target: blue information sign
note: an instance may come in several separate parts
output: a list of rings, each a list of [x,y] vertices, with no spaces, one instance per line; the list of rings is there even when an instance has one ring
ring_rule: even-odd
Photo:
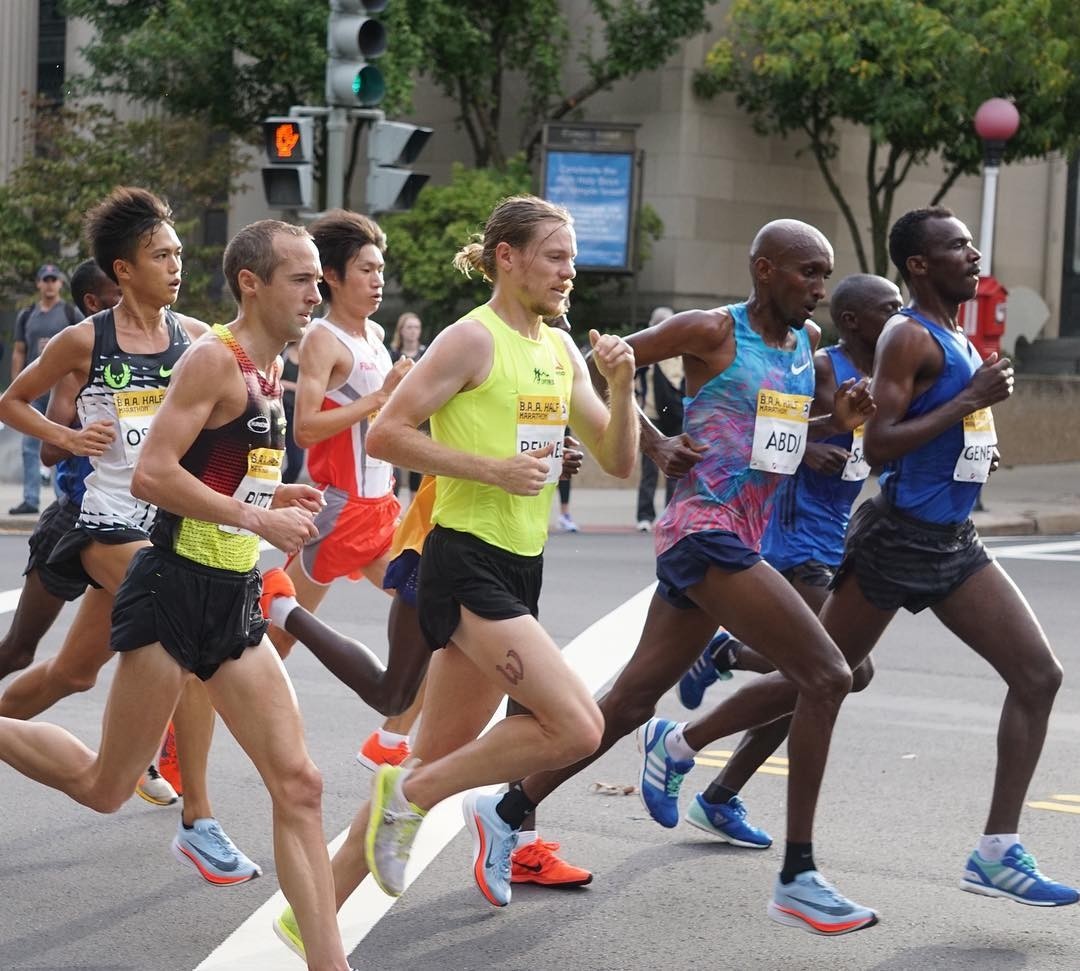
[[[577,152],[549,149],[546,158],[544,198],[568,208],[574,218],[578,249],[577,267],[581,268],[628,269],[630,261],[630,235],[632,210],[633,158],[632,153]]]

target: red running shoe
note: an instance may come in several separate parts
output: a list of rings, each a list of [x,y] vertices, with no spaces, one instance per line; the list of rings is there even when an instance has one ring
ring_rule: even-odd
[[[295,598],[296,592],[293,582],[281,567],[275,567],[265,572],[262,576],[262,585],[263,591],[260,597],[260,608],[264,617],[268,619],[270,615],[269,610],[271,601],[276,597],[282,596]]]
[[[170,720],[158,759],[158,772],[173,789],[177,796],[182,796],[183,792],[181,770],[175,742],[175,730],[172,722]]]
[[[514,850],[511,859],[511,883],[532,883],[547,886],[576,887],[589,884],[593,876],[589,871],[566,862],[555,854],[561,845],[556,842],[547,842],[539,839]]]

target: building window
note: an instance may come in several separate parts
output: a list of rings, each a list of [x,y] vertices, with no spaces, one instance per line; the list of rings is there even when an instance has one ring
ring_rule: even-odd
[[[39,97],[58,103],[64,101],[65,56],[66,38],[66,17],[60,10],[60,0],[39,0],[39,30],[37,90]]]

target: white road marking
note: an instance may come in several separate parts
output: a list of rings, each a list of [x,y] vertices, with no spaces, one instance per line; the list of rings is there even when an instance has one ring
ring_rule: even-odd
[[[595,695],[625,664],[636,646],[655,585],[650,585],[588,628],[566,646],[563,653],[572,668]],[[257,968],[261,971],[298,971],[300,961],[278,941],[272,931],[272,922],[287,904],[283,894],[279,891],[258,909],[197,967],[194,971],[235,971],[239,968]],[[406,882],[413,883],[463,827],[460,807],[464,794],[443,801],[431,811],[420,829]],[[346,954],[350,954],[393,906],[395,900],[382,893],[368,876],[339,912],[339,923]],[[343,831],[328,845],[331,855],[346,838]],[[476,906],[482,909],[488,906],[477,891]],[[470,875],[465,871],[461,875],[462,886],[469,886]],[[499,712],[487,728],[503,716]],[[497,785],[482,791],[493,791]]]

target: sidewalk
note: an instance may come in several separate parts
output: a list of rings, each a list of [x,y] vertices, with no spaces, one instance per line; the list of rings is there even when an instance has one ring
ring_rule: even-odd
[[[1080,532],[1080,462],[1003,468],[994,473],[983,492],[984,511],[975,513],[973,518],[980,533],[985,536],[1006,535],[1066,534]],[[574,487],[571,494],[571,515],[583,532],[633,532],[635,524],[636,488],[594,488]],[[36,521],[36,516],[9,516],[6,511],[22,501],[21,483],[0,482],[0,531],[30,532]],[[51,485],[42,488],[42,509],[52,501]],[[552,533],[556,533],[555,519],[558,503],[553,506]],[[876,487],[872,482],[863,493],[868,496]]]

